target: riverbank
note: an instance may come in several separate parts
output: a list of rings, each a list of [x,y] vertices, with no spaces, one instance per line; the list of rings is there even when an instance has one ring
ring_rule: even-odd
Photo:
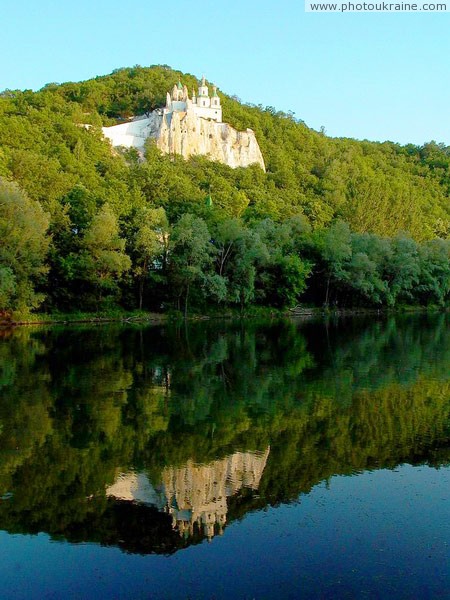
[[[269,307],[250,307],[243,311],[236,309],[230,309],[210,311],[199,313],[191,313],[188,317],[189,321],[212,319],[245,319],[270,318],[341,317],[363,315],[380,315],[410,313],[448,312],[450,307],[427,306],[429,307],[404,305],[393,308],[384,308],[380,309],[363,307],[343,308],[304,307],[300,305],[292,309],[277,309]],[[165,323],[169,321],[180,321],[184,320],[182,313],[175,311],[160,313],[141,311],[124,311],[119,310],[91,313],[84,312],[64,313],[40,313],[0,320],[0,327],[13,327],[25,325],[71,324],[121,322],[127,323],[140,322]]]
[[[167,314],[138,311],[107,311],[109,312],[86,313],[82,312],[68,313],[54,313],[32,314],[32,315],[0,320],[0,327],[28,325],[41,325],[83,323],[132,322],[142,322],[147,321],[161,323],[166,321],[168,316]]]

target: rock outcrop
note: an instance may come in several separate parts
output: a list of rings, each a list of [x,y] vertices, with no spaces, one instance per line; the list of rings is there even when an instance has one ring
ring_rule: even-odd
[[[164,115],[161,109],[151,112],[149,117],[142,117],[126,123],[110,127],[103,127],[103,133],[111,142],[113,146],[133,147],[143,153],[146,138],[155,139],[157,147],[165,154],[177,154],[187,158],[197,155],[202,155],[212,160],[220,162],[234,168],[239,167],[245,167],[256,163],[265,171],[264,160],[254,133],[250,128],[245,131],[238,131],[226,123],[208,120],[189,112],[174,112],[170,115]]]
[[[169,123],[167,117],[163,119],[157,141],[157,145],[163,152],[171,154],[178,154],[186,158],[197,155],[203,155],[213,160],[226,164],[232,168],[245,167],[256,163],[264,170],[264,161],[254,133],[250,128],[243,132],[238,131],[226,123],[220,123],[199,117],[192,113],[184,113],[173,112]]]

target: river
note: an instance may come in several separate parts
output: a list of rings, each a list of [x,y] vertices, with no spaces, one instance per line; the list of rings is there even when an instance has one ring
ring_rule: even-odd
[[[199,322],[180,326],[121,325],[26,327],[0,331],[0,594],[6,598],[375,598],[450,598],[450,315],[438,314],[300,321]]]

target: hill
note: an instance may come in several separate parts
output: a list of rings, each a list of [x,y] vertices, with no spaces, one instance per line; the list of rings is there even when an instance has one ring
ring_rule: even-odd
[[[450,234],[450,148],[432,142],[421,147],[330,138],[275,108],[242,104],[238,99],[219,92],[225,121],[238,130],[253,129],[260,146],[268,172],[255,166],[235,169],[198,157],[187,160],[162,156],[149,142],[146,163],[141,163],[136,151],[112,152],[100,129],[164,105],[166,94],[180,78],[190,89],[198,83],[195,77],[160,65],[148,68],[136,66],[80,83],[48,84],[39,92],[6,90],[0,94],[0,173],[3,197],[17,200],[3,203],[3,219],[11,219],[20,196],[22,221],[10,248],[3,249],[0,309],[37,306],[45,295],[47,308],[100,307],[106,300],[132,306],[186,300],[199,272],[206,296],[221,302],[242,304],[252,301],[278,305],[295,304],[310,279],[306,298],[314,302],[335,301],[394,304],[403,292],[394,290],[387,263],[394,264],[392,239],[403,248],[414,247],[417,268],[404,297],[419,283],[419,246],[430,260],[448,264],[448,245],[443,242]],[[23,261],[18,266],[16,247],[29,221],[42,223],[33,247],[23,248]],[[422,282],[422,301],[444,301],[448,294],[446,279],[437,283]],[[355,279],[355,269],[364,282],[351,295],[340,271],[360,255],[346,279]],[[165,268],[175,270],[177,254],[169,245],[178,243],[180,267],[169,285]],[[276,296],[276,279],[293,279],[283,297]],[[339,256],[335,240],[341,240],[341,257],[333,267],[328,261],[325,246],[333,248],[333,261]],[[205,207],[205,195],[212,197],[213,209]],[[272,263],[262,277],[260,265]],[[176,223],[180,231],[165,235]],[[375,269],[378,279],[366,282]],[[251,245],[253,259],[244,257]],[[282,243],[276,251],[272,240]],[[37,240],[41,232],[48,242]],[[363,254],[373,265],[364,264]],[[32,265],[24,265],[33,254]],[[375,264],[381,254],[383,265]],[[141,231],[145,220],[148,231]],[[163,276],[164,283],[153,283]],[[253,256],[259,252],[259,264]]]

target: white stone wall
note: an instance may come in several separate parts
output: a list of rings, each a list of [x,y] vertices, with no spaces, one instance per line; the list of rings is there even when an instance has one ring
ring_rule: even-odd
[[[172,101],[171,109],[174,111],[186,111],[187,106],[186,102],[182,101]]]
[[[215,108],[201,107],[203,106],[193,105],[193,109],[195,114],[200,117],[207,119],[212,119],[218,122],[222,122],[222,109],[219,107]]]
[[[141,118],[125,123],[109,127],[102,127],[103,135],[110,140],[113,146],[122,146],[127,148],[134,147],[143,152],[145,141],[148,137],[157,138],[161,127],[162,119],[162,111],[153,111],[149,118]]]

